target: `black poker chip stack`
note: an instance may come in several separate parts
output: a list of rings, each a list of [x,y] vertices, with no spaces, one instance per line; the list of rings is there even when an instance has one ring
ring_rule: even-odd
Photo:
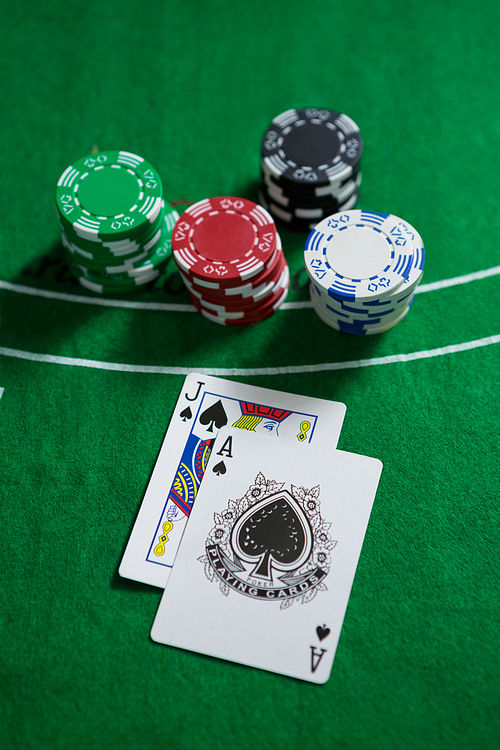
[[[261,162],[261,182],[259,200],[275,219],[292,230],[309,231],[321,220],[333,214],[354,208],[358,200],[361,181],[360,163],[363,147],[363,143],[358,126],[346,115],[329,109],[305,108],[288,110],[275,117],[265,132],[262,143]]]

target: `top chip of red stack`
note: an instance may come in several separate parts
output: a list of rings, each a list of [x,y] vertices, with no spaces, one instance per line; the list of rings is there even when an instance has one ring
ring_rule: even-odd
[[[192,280],[213,280],[219,282],[220,288],[233,286],[254,278],[266,270],[274,258],[277,240],[276,228],[273,220],[266,210],[251,201],[241,198],[224,196],[202,200],[187,208],[175,225],[172,236],[172,248],[174,259],[181,270]]]

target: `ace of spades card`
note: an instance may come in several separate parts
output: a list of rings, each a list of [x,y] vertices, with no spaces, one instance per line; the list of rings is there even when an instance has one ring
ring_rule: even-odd
[[[380,460],[310,444],[281,443],[270,450],[268,445],[232,428],[219,431],[204,478],[150,634],[152,639],[162,643],[313,682],[324,683],[329,678],[358,561],[382,468]],[[227,471],[221,472],[216,468],[222,459]]]
[[[214,441],[222,428],[232,427],[239,433],[249,434],[255,441],[264,441],[269,449],[284,442],[304,446],[319,440],[333,448],[337,445],[345,413],[344,404],[247,385],[192,372],[185,380],[124,554],[119,569],[121,576],[164,588],[175,560],[177,550],[203,479]],[[218,462],[218,471],[222,474],[227,468],[223,459]]]

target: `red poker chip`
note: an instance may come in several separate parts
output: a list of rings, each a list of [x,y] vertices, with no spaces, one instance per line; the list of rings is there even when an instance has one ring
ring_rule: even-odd
[[[200,299],[205,300],[209,300],[215,304],[230,305],[237,305],[243,302],[256,302],[261,299],[273,289],[280,277],[286,264],[283,254],[280,254],[272,269],[262,277],[258,286],[253,286],[233,287],[225,291],[224,293],[219,290],[209,292],[192,283],[182,275],[183,280],[189,292],[190,292]]]
[[[223,196],[203,200],[187,208],[176,223],[172,235],[172,248],[174,260],[181,271],[189,277],[197,277],[202,280],[218,282],[220,288],[233,284],[237,285],[260,274],[272,257],[277,244],[277,231],[273,220],[266,210],[252,201],[236,197]]]
[[[277,233],[277,240],[275,249],[270,258],[264,265],[260,272],[251,278],[243,282],[241,279],[223,280],[225,281],[201,278],[191,273],[186,273],[177,265],[179,272],[185,280],[186,277],[192,284],[196,284],[204,293],[205,289],[211,293],[228,294],[237,289],[244,290],[260,284],[265,276],[276,266],[282,253],[281,239]]]
[[[285,285],[289,283],[289,273],[288,266],[285,265],[277,283],[273,284],[271,288],[266,295],[257,301],[251,300],[244,300],[237,303],[227,304],[220,304],[219,302],[205,299],[198,299],[201,307],[211,312],[225,316],[233,313],[237,314],[243,312],[245,315],[260,311],[269,304],[274,303],[281,293]]]
[[[231,310],[240,310],[249,307],[258,306],[276,290],[283,283],[284,271],[289,268],[283,255],[281,262],[276,269],[271,278],[263,283],[262,286],[257,288],[252,295],[244,297],[227,297],[204,294],[200,294],[198,290],[187,284],[188,293],[192,294],[197,297],[201,304],[206,304],[210,303],[215,306],[219,306]]]
[[[261,285],[263,280],[269,275],[273,273],[280,262],[283,255],[280,235],[277,233],[275,250],[261,272],[245,282],[238,281],[234,281],[230,284],[221,285],[221,283],[213,280],[201,279],[191,274],[186,274],[180,269],[178,269],[183,279],[187,279],[191,284],[196,286],[201,293],[217,294],[221,296],[242,294],[249,291],[253,288]]]
[[[284,291],[289,289],[289,271],[287,265],[283,272],[279,287],[277,285],[271,294],[261,302],[248,309],[232,309],[226,310],[222,309],[214,310],[207,307],[205,303],[195,298],[191,297],[192,302],[200,312],[209,314],[225,321],[243,321],[250,322],[255,318],[259,319],[268,312],[274,310],[276,305],[281,303]]]
[[[228,326],[235,326],[240,327],[252,325],[262,321],[272,316],[285,300],[288,293],[289,288],[288,286],[282,291],[280,299],[270,308],[268,308],[263,313],[258,316],[251,316],[238,319],[227,319],[213,314],[205,310],[201,309],[200,312],[203,316],[212,321],[221,325]]]
[[[247,299],[259,300],[279,278],[285,262],[283,254],[281,255],[277,263],[273,264],[272,272],[267,272],[260,277],[258,285],[248,285],[228,288],[224,291],[220,290],[207,290],[193,283],[184,276],[182,276],[184,282],[188,289],[201,298],[206,299],[217,300],[223,303]]]

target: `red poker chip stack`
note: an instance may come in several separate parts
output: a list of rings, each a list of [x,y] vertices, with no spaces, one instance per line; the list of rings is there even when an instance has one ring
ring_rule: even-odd
[[[272,315],[285,299],[289,288],[289,270],[282,250],[281,241],[273,220],[267,211],[260,206],[246,199],[225,196],[203,200],[189,207],[176,223],[172,235],[172,253],[193,304],[203,316],[222,325],[243,326],[259,322]]]

